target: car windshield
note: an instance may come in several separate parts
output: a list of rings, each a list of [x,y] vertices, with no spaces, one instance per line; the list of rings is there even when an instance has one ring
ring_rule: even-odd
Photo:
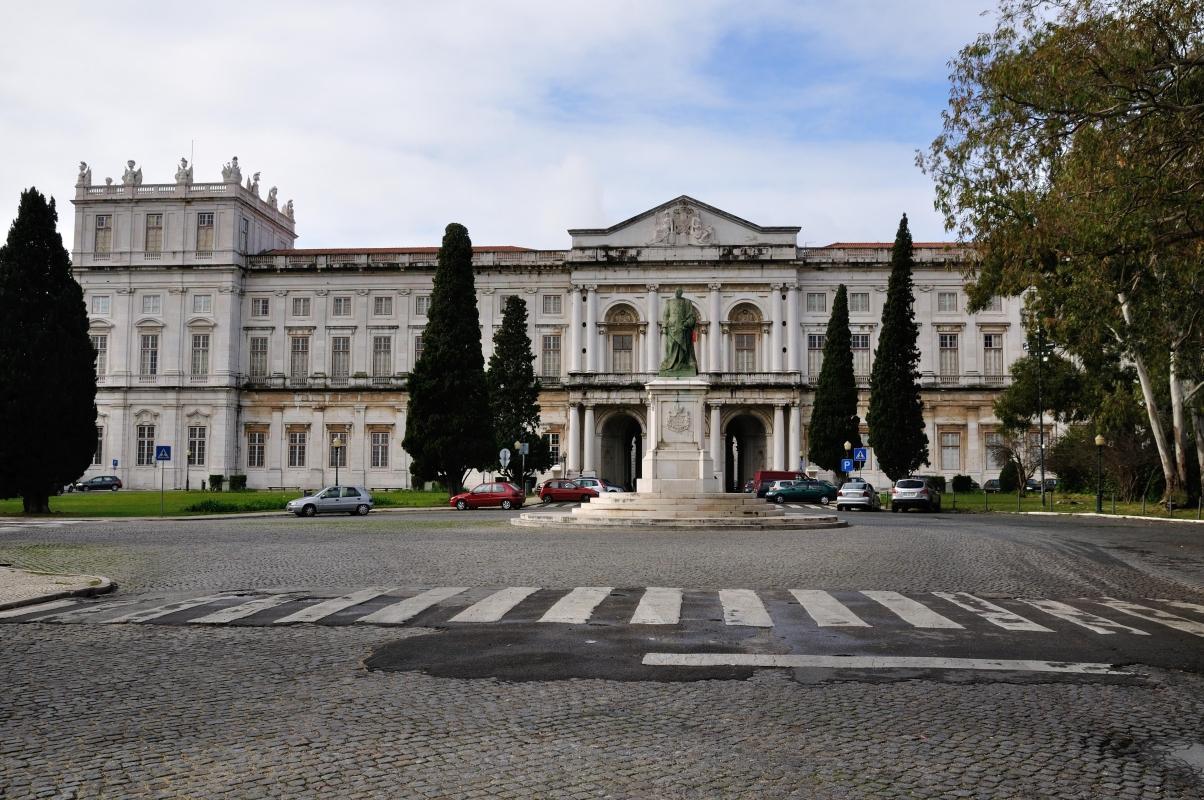
[[[897,482],[896,488],[911,489],[923,488],[924,484],[923,480],[914,480],[904,479]]]

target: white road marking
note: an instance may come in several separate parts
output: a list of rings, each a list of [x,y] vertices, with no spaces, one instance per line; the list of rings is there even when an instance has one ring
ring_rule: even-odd
[[[789,507],[795,509],[800,510],[804,510],[805,507],[803,505],[795,504],[787,504]]]
[[[879,603],[908,623],[917,628],[936,629],[962,629],[963,626],[937,613],[915,600],[893,591],[880,591],[864,590],[860,593]]]
[[[0,618],[9,618],[48,611],[78,604],[77,600],[66,598],[31,605],[27,605],[3,611],[0,611]]]
[[[99,621],[103,624],[139,623],[203,605],[222,599],[229,595],[218,594],[169,603],[164,605],[132,612],[110,619]]]
[[[130,600],[85,604],[78,608],[40,618],[38,622],[74,623],[95,621],[91,618],[96,615],[134,604],[140,601]]]
[[[935,592],[932,594],[980,616],[992,624],[1007,630],[1041,632],[1054,632],[1048,628],[1026,619],[1002,607],[964,592],[954,593]]]
[[[719,592],[721,603],[723,607],[725,625],[732,625],[760,627],[772,627],[773,623],[762,602],[753,590],[741,589],[724,589]]]
[[[539,622],[550,623],[583,624],[587,622],[598,605],[613,591],[613,587],[576,587],[558,601],[540,618]]]
[[[341,597],[329,599],[308,607],[276,620],[272,624],[308,623],[315,622],[340,611],[356,606],[382,595],[398,590],[398,588],[376,587],[371,587]]]
[[[629,624],[663,624],[674,625],[679,623],[682,601],[682,592],[681,588],[647,587],[631,619]]]
[[[1204,636],[1204,623],[1195,622],[1159,609],[1150,608],[1130,603],[1113,598],[1105,598],[1096,602],[1135,617],[1160,624],[1173,629],[1199,636]]]
[[[790,591],[804,609],[820,627],[870,627],[865,622],[827,592],[819,590],[800,590],[796,589]]]
[[[1204,613],[1204,605],[1181,601],[1177,601],[1166,599],[1159,599],[1154,601],[1182,609],[1200,613]]]
[[[806,508],[813,510],[827,510],[827,506],[820,505],[808,504]]]
[[[1067,604],[1052,600],[1041,599],[1019,600],[1051,615],[1085,628],[1095,633],[1107,635],[1118,632],[1123,632],[1141,635],[1149,635],[1145,632],[1108,619],[1087,613]]]
[[[296,595],[271,595],[234,606],[218,610],[210,614],[188,621],[188,624],[224,624],[242,618],[247,617],[264,610],[296,600]]]
[[[742,653],[676,654],[672,653],[647,653],[641,662],[648,666],[704,667],[728,666],[847,669],[947,669],[1039,672],[1111,675],[1127,675],[1131,673],[1116,669],[1105,663],[1083,663],[1029,660],[969,659],[930,657],[853,656],[748,654]]]
[[[438,587],[384,607],[355,621],[358,624],[398,624],[406,622],[429,608],[453,596],[467,591],[468,587]]]
[[[507,613],[529,596],[537,591],[539,587],[508,587],[492,594],[451,618],[449,622],[472,623],[486,623],[497,622]]]

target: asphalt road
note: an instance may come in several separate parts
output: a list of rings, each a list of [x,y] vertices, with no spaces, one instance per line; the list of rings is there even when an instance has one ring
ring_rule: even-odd
[[[1200,797],[1204,789],[1204,536],[1200,526],[1007,515],[846,514],[850,528],[789,533],[537,531],[509,526],[506,511],[377,514],[366,518],[289,518],[0,526],[0,564],[108,575],[121,587],[114,595],[0,618],[0,684],[10,688],[0,711],[0,797],[220,796],[237,797]]]

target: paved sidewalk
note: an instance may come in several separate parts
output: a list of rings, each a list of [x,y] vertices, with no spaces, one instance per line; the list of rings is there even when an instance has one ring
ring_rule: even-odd
[[[89,596],[113,591],[117,586],[109,579],[102,576],[36,573],[0,565],[0,610],[24,606],[71,596]]]

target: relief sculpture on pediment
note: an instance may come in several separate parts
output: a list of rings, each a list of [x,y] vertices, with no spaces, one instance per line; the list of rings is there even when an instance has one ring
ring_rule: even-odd
[[[685,244],[704,245],[714,243],[714,228],[704,223],[699,211],[687,203],[680,203],[672,208],[664,209],[655,215],[655,232],[651,244],[674,245]]]

